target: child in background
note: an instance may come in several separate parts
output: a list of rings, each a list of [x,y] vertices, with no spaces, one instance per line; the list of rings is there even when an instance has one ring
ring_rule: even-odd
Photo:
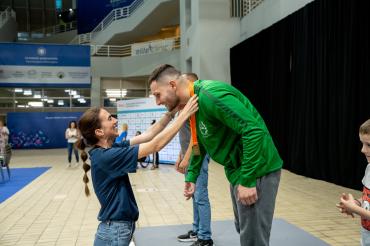
[[[356,200],[351,194],[347,194],[343,193],[340,198],[340,202],[337,206],[341,212],[354,217],[353,214],[361,215],[361,222],[362,226],[361,231],[361,246],[370,245],[370,195],[370,133],[370,118],[360,126],[359,133],[359,137],[362,144],[362,148],[361,151],[365,156],[367,160],[368,164],[365,171],[365,174],[362,180],[363,186],[363,190],[362,197]]]

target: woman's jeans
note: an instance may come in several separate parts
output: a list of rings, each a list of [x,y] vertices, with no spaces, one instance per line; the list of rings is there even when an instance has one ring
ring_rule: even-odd
[[[135,221],[106,221],[100,223],[96,233],[94,242],[94,246],[128,246],[132,238],[135,228]]]
[[[76,162],[79,162],[79,157],[77,148],[74,147],[74,143],[68,143],[68,162],[71,163],[72,157],[72,151],[73,149],[76,158]]]

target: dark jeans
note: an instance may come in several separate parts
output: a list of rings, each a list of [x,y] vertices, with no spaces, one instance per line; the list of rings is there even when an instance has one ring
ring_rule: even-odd
[[[68,162],[71,163],[72,157],[72,151],[73,149],[76,159],[76,161],[79,162],[79,157],[77,148],[75,148],[74,143],[68,143]]]

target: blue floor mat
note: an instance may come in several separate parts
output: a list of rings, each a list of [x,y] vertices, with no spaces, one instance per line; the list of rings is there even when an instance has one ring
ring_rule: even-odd
[[[4,181],[0,176],[0,203],[1,203],[13,195],[24,187],[39,176],[50,168],[51,167],[38,167],[34,168],[14,168],[10,169],[11,172],[11,176],[9,180],[8,178],[8,174],[6,169],[3,169],[4,173]]]
[[[162,226],[138,228],[134,235],[135,246],[140,246],[186,246],[192,244],[190,243],[177,242],[176,236],[183,234],[192,229],[192,225],[175,225],[171,226]],[[270,246],[327,246],[328,244],[309,233],[293,225],[282,219],[274,219],[273,222],[270,240]],[[239,238],[239,234],[237,234],[233,221],[229,220],[225,221],[212,221],[212,236],[215,246],[235,246],[240,245]]]

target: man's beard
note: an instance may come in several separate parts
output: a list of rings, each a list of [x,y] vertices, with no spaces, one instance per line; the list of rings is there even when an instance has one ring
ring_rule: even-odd
[[[177,98],[173,104],[167,106],[167,109],[170,113],[172,111],[179,106],[180,102],[179,98]]]

